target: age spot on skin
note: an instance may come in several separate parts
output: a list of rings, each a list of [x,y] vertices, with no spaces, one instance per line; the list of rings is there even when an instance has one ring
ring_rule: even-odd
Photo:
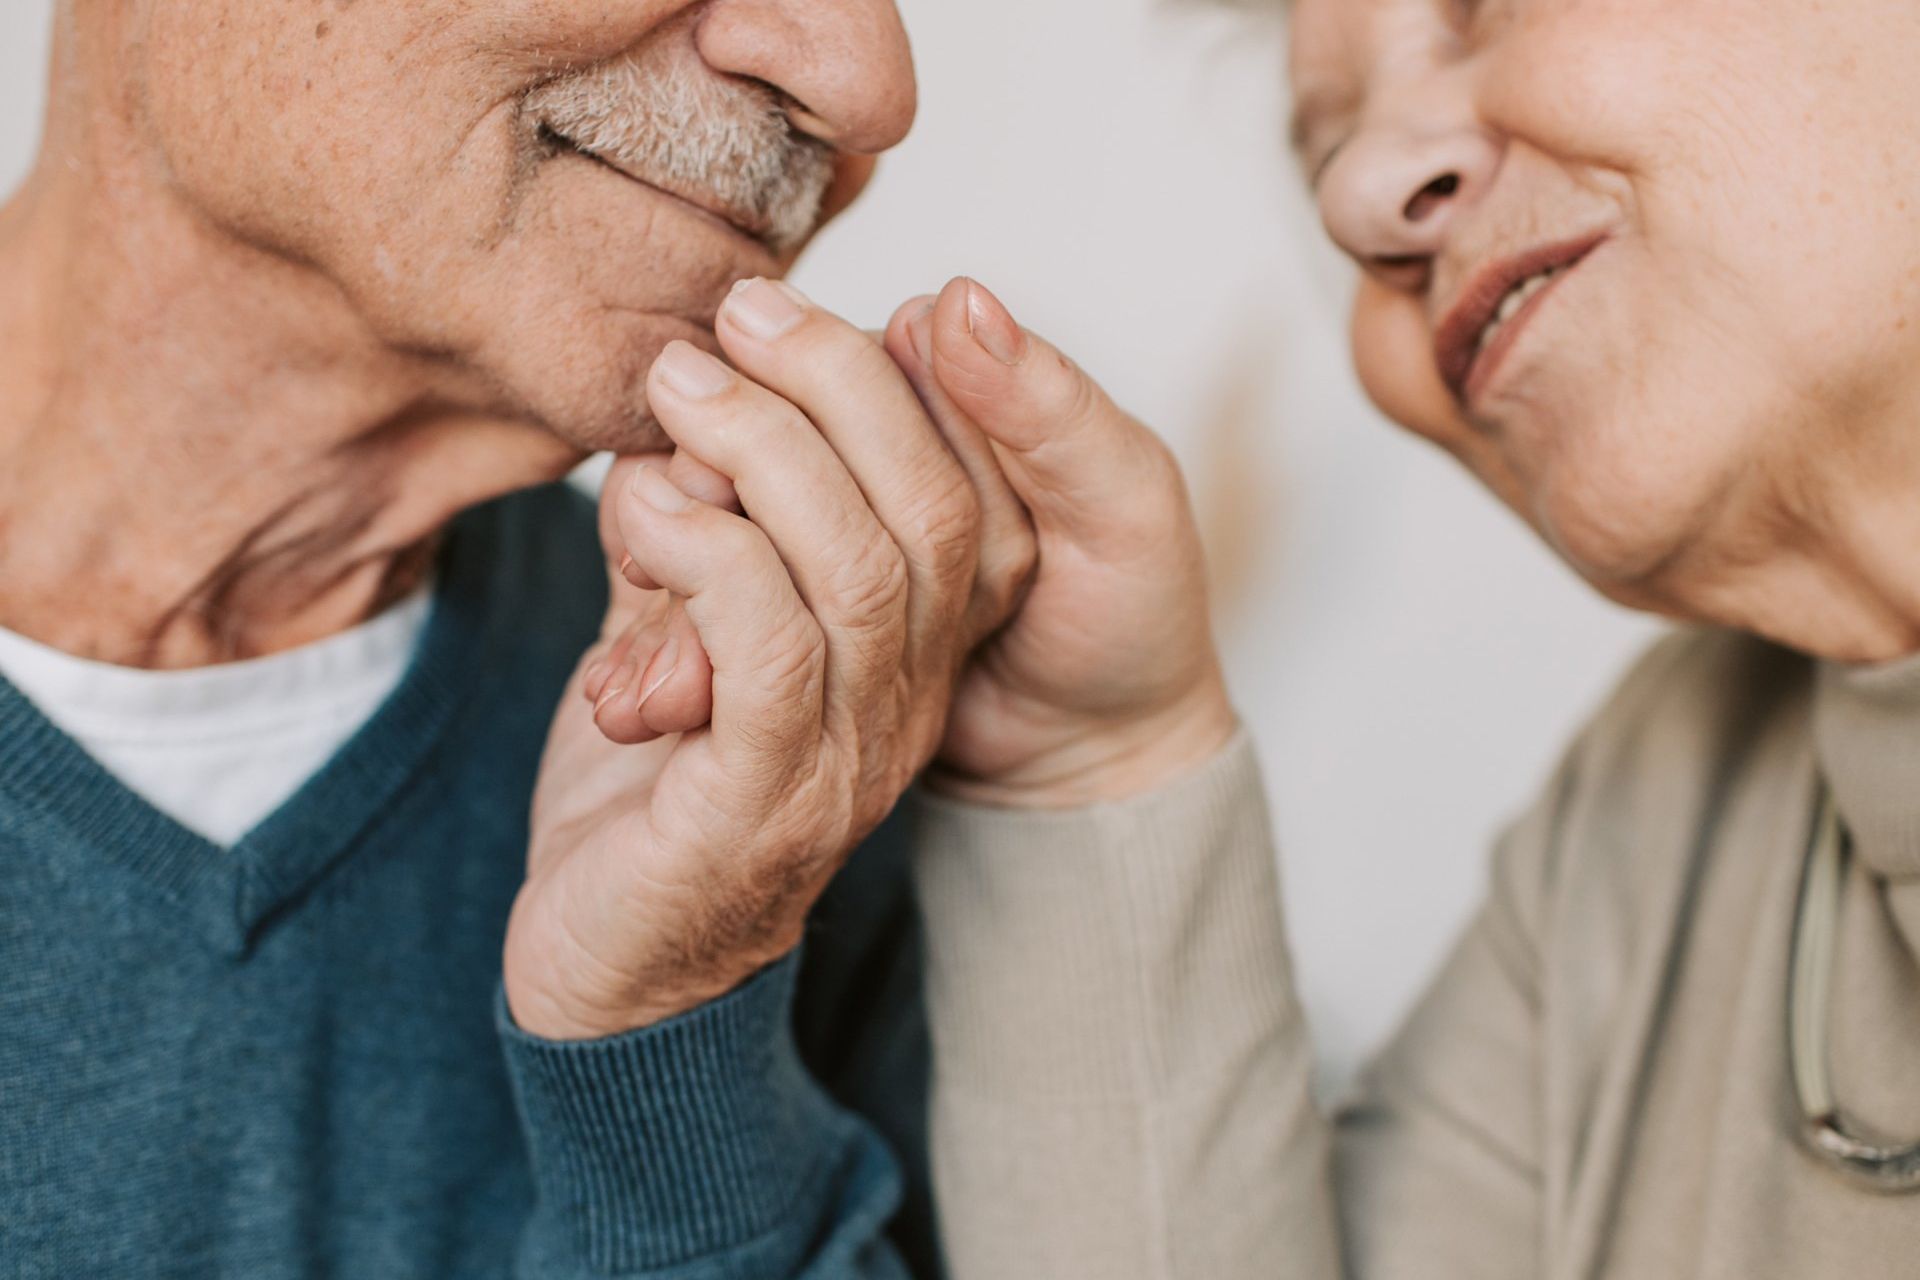
[[[316,39],[325,39],[331,32],[331,23],[327,21],[323,20],[317,23],[314,34]]]

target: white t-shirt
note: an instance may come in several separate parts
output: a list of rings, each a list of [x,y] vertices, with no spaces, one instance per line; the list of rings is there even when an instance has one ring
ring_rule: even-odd
[[[433,593],[424,588],[357,628],[295,650],[258,659],[185,671],[145,671],[77,658],[0,628],[0,674],[125,785],[162,812],[214,843],[228,848],[293,795],[369,720],[404,677],[428,621]]]

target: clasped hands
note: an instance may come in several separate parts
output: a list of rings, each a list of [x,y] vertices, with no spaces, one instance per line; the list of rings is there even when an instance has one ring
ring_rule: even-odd
[[[814,305],[786,284],[759,279],[736,288],[715,323],[725,362],[685,342],[667,347],[648,376],[648,401],[676,452],[618,461],[602,494],[601,528],[613,593],[601,641],[583,660],[555,719],[534,802],[528,877],[513,910],[504,960],[507,1000],[523,1030],[557,1039],[593,1038],[646,1026],[715,999],[796,947],[818,894],[918,775],[961,801],[1013,808],[1060,808],[1139,795],[1205,763],[1235,729],[1208,623],[1199,538],[1179,471],[1165,446],[1044,340],[1022,329],[987,289],[966,279],[903,307],[877,338]]]

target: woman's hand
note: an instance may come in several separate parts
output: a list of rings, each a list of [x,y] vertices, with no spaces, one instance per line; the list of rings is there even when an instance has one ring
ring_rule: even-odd
[[[736,371],[686,343],[668,348],[649,377],[650,404],[668,434],[752,515],[750,520],[672,483],[660,458],[626,461],[611,474],[603,501],[603,535],[616,581],[603,644],[582,663],[576,693],[596,674],[599,699],[565,698],[552,731],[535,800],[528,878],[512,911],[505,957],[505,991],[516,1022],[531,1033],[564,1040],[606,1035],[661,1020],[719,996],[794,947],[817,896],[854,846],[883,818],[942,742],[952,692],[969,650],[1008,616],[1032,554],[1024,523],[990,515],[899,369],[876,341],[776,285],[759,281],[734,294],[716,328]],[[983,538],[1004,546],[982,571]]]
[[[1019,327],[995,297],[975,281],[957,280],[935,298],[915,300],[896,313],[884,341],[972,484],[984,526],[982,582],[1025,584],[1016,615],[977,652],[960,685],[930,786],[966,799],[1009,807],[1066,807],[1144,793],[1206,763],[1237,729],[1211,633],[1200,539],[1178,466],[1161,440],[1113,404],[1100,387],[1053,347]],[[644,721],[602,688],[650,690],[660,676],[648,666],[666,621],[642,627],[588,683],[607,736],[632,743],[702,722],[697,693],[656,700]],[[724,503],[733,496],[724,482],[683,452],[670,464],[685,483]],[[1006,606],[1000,596],[986,591],[970,615],[969,641]],[[623,659],[627,665],[611,682],[605,674]]]
[[[963,798],[1004,806],[1064,807],[1140,794],[1198,767],[1222,750],[1237,729],[1211,633],[1200,539],[1177,463],[1161,440],[1116,407],[1099,386],[1053,347],[1019,327],[996,297],[976,282],[957,279],[934,300],[911,303],[895,318],[887,343],[943,432],[981,483],[968,441],[985,441],[995,469],[1031,517],[1038,544],[1037,573],[1016,615],[977,655],[960,684],[931,785]]]

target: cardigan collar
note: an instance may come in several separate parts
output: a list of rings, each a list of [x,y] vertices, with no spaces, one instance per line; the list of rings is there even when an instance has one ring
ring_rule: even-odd
[[[1920,657],[1874,666],[1820,665],[1814,704],[1815,745],[1819,761],[1836,806],[1851,835],[1856,855],[1864,866],[1890,881],[1920,880]]]

